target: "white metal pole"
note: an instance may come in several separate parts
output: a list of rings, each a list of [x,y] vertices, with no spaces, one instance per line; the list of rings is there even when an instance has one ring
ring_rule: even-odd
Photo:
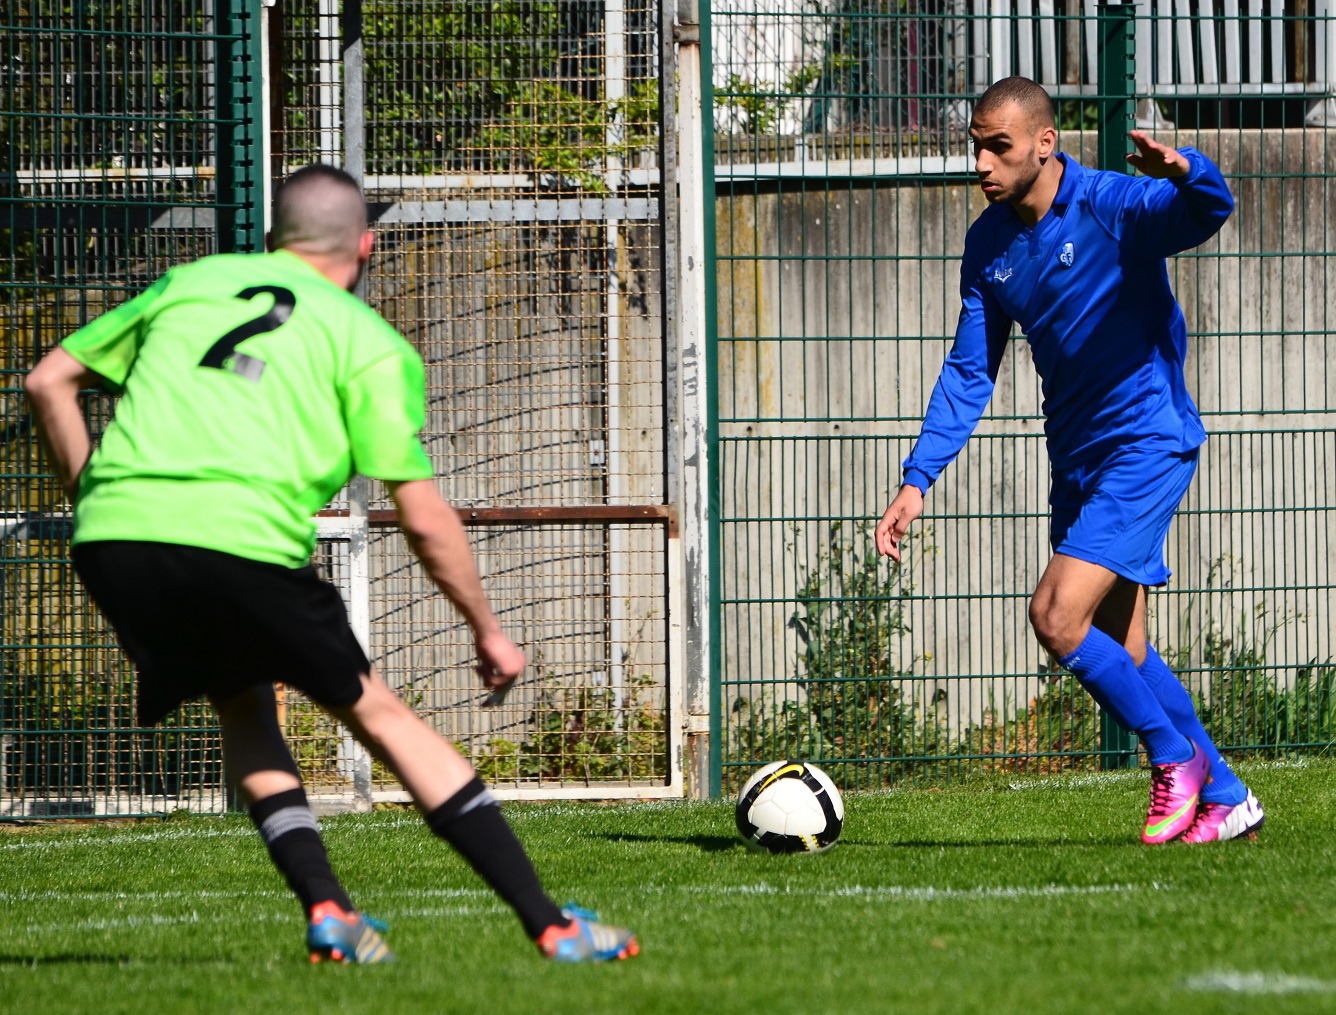
[[[704,211],[704,167],[701,51],[699,19],[689,0],[680,13],[678,68],[679,223],[678,292],[679,320],[678,333],[682,456],[680,514],[683,553],[686,702],[686,762],[692,796],[703,800],[709,791],[710,711],[710,606],[708,399],[705,347],[707,334]]]
[[[609,504],[625,503],[627,498],[627,463],[623,452],[622,385],[621,283],[619,269],[621,234],[619,219],[607,217],[605,245],[607,261],[605,302],[607,441],[605,463]],[[609,109],[618,109],[617,115],[609,117],[605,137],[607,148],[604,177],[612,196],[618,194],[625,166],[617,151],[626,126],[620,103],[625,96],[625,12],[623,0],[605,0],[604,33],[604,89]],[[629,651],[630,558],[626,528],[613,526],[608,539],[609,565],[609,677],[615,708],[620,709],[624,703],[626,680],[624,664]]]

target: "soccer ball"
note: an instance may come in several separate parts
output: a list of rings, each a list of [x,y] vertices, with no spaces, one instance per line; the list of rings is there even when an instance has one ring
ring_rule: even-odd
[[[776,853],[820,853],[834,845],[842,830],[844,813],[841,795],[829,777],[814,765],[799,761],[786,760],[770,763],[753,774],[739,793],[735,814],[739,833],[751,848]]]

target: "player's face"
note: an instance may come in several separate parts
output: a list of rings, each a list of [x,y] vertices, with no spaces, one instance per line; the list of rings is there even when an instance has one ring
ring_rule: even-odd
[[[1039,176],[1044,158],[1051,154],[1056,135],[1052,127],[1036,127],[1018,104],[1008,103],[989,112],[975,114],[971,121],[969,132],[975,156],[975,170],[983,193],[990,203],[1023,201]]]

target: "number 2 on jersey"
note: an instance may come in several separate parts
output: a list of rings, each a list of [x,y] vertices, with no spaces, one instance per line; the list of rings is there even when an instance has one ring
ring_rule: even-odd
[[[247,339],[276,330],[290,318],[296,303],[296,298],[292,290],[279,286],[262,285],[246,288],[237,294],[235,298],[249,300],[263,294],[271,295],[274,300],[273,306],[265,313],[250,319],[227,332],[211,346],[200,361],[199,366],[220,369],[229,369],[228,360],[231,372],[257,382],[267,364],[262,360],[235,352],[236,346]]]

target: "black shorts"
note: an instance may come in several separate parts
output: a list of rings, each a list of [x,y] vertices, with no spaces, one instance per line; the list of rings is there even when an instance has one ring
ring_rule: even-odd
[[[140,541],[102,541],[77,544],[72,551],[75,567],[92,599],[107,617],[138,672],[137,709],[140,723],[153,726],[182,703],[206,696],[223,700],[257,685],[281,683],[293,686],[321,705],[339,707],[354,704],[362,694],[361,674],[370,672],[370,663],[351,629],[338,589],[319,578],[312,565],[295,569],[192,546]]]

